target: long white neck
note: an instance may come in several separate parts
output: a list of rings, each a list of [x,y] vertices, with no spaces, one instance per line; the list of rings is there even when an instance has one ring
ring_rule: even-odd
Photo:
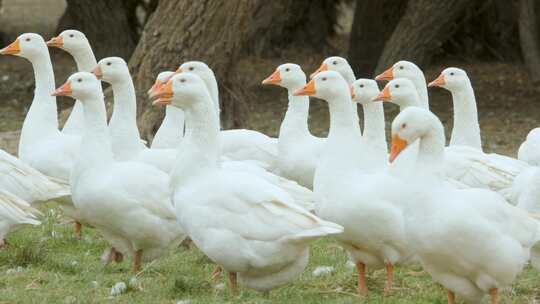
[[[344,136],[354,140],[359,141],[362,137],[359,125],[356,119],[359,116],[355,115],[356,109],[352,109],[350,106],[352,103],[349,96],[343,93],[338,96],[336,96],[334,101],[329,102],[330,120],[330,125],[328,138],[336,137],[335,138]]]
[[[103,102],[103,96],[100,90],[98,97],[96,96],[88,100],[83,100],[84,108],[84,133],[82,137],[81,148],[79,154],[79,158],[76,167],[79,172],[85,169],[113,162],[113,154],[107,125],[105,104]]]
[[[444,132],[441,128],[437,126],[433,126],[430,131],[420,138],[419,148],[417,160],[417,168],[423,172],[427,172],[439,175],[443,173],[442,171],[444,160],[444,153],[445,141]]]
[[[76,63],[79,72],[83,71],[86,72],[90,72],[97,64],[96,59],[89,44],[87,47],[77,49],[77,52],[70,52],[74,59]],[[79,134],[81,130],[84,125],[83,118],[84,120],[83,105],[77,99],[70,115],[65,123],[63,130],[65,132]]]
[[[383,103],[381,102],[368,102],[363,104],[364,118],[364,122],[363,135],[364,142],[367,146],[372,147],[373,152],[380,155],[384,158],[384,163],[386,163],[387,151],[387,144],[385,132],[385,121]]]
[[[216,168],[221,151],[219,120],[216,113],[211,99],[207,92],[201,92],[191,106],[185,109],[186,133],[184,138],[178,146],[177,151],[177,163],[171,174],[171,185],[175,187],[188,180],[196,173],[209,168]]]
[[[344,78],[349,86],[351,86],[354,82],[356,80],[356,76],[355,76],[353,71],[351,67],[350,69],[343,73],[340,73]],[[353,110],[354,117],[352,118],[355,118],[357,124],[359,124],[358,108],[357,104],[353,102],[353,103],[350,104],[350,106]]]
[[[219,93],[218,85],[217,80],[214,75],[211,75],[203,78],[204,81],[206,85],[212,100],[214,107],[215,110],[218,115],[220,114]]]
[[[90,45],[85,46],[87,47],[80,48],[75,52],[70,52],[70,53],[73,57],[76,63],[79,72],[80,71],[91,72],[91,71],[97,64],[97,62],[94,54]]]
[[[450,145],[462,145],[469,146],[476,149],[482,150],[480,132],[480,128],[478,120],[477,106],[473,89],[469,82],[463,89],[451,90],[453,99],[454,119],[452,132],[451,136]]]
[[[55,83],[54,74],[50,57],[46,47],[41,55],[29,58],[33,68],[35,79],[35,86],[34,97],[32,103],[24,121],[21,133],[21,137],[19,145],[19,152],[23,154],[30,151],[33,143],[48,135],[58,133],[58,122],[56,98],[50,95],[55,89]]]
[[[420,71],[414,79],[412,79],[412,80],[414,84],[417,89],[417,91],[419,98],[419,106],[427,110],[429,110],[429,103],[428,92],[425,78],[424,74]]]
[[[185,123],[184,111],[174,106],[166,106],[166,111],[165,116],[160,126],[153,139],[152,143],[151,148],[164,149],[176,148],[182,139],[184,134],[184,121]]]
[[[417,92],[412,90],[408,96],[404,97],[401,98],[398,104],[400,108],[400,112],[409,107],[421,107],[420,102],[420,98]]]
[[[135,152],[145,148],[141,141],[139,132],[136,121],[136,97],[135,90],[130,76],[128,75],[121,80],[111,83],[113,91],[114,100],[113,107],[113,112],[109,124],[109,128],[113,146],[113,150],[116,158],[120,160],[130,159]]]
[[[305,96],[294,96],[293,93],[296,90],[306,84],[305,83],[294,87],[288,88],[288,107],[284,118],[280,128],[279,139],[280,146],[290,145],[291,141],[295,141],[301,137],[309,136],[310,134],[308,126],[309,106],[309,97]]]

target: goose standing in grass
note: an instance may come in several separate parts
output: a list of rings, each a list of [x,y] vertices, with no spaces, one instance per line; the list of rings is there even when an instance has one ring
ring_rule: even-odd
[[[173,106],[166,106],[165,111],[165,116],[159,128],[153,138],[151,145],[151,149],[173,149],[177,148],[184,135],[184,114],[182,110]],[[160,73],[159,73],[153,86],[148,92],[149,95],[154,90],[156,90],[175,74],[171,71],[165,71]]]
[[[277,170],[278,148],[277,140],[257,131],[245,129],[233,129],[231,130],[224,130],[220,132],[222,149],[223,154],[232,160],[256,160],[264,165],[268,170],[273,171]],[[176,73],[185,72],[193,73],[199,76],[205,83],[212,99],[216,113],[220,113],[218,84],[215,76],[212,70],[204,62],[196,61],[190,61],[184,63],[177,69]]]
[[[448,291],[448,303],[453,304],[456,296],[461,297],[469,303],[479,303],[486,294],[490,295],[492,304],[498,303],[498,291],[510,285],[522,270],[529,257],[531,247],[540,239],[540,225],[525,212],[506,203],[503,197],[492,191],[484,189],[467,189],[457,190],[447,186],[443,183],[442,165],[445,161],[445,145],[444,130],[442,124],[436,116],[427,110],[417,107],[409,107],[398,115],[392,125],[392,149],[390,160],[394,160],[411,142],[420,141],[419,150],[414,169],[409,172],[408,184],[411,189],[415,189],[416,198],[406,202],[405,215],[406,235],[423,267],[435,281],[443,285]]]
[[[76,30],[68,29],[70,30],[65,30],[57,36],[52,38],[46,42],[47,46],[59,48],[69,53],[74,58],[78,71],[90,72],[92,68],[96,66],[96,59],[89,42],[84,33]],[[76,101],[71,113],[65,123],[62,130],[63,133],[82,136],[84,123],[83,121],[84,117],[81,102]]]
[[[49,53],[46,43],[40,35],[32,33],[26,33],[21,35],[11,44],[0,50],[1,55],[13,55],[25,58],[31,62],[35,78],[35,85],[34,98],[23,123],[19,144],[19,156],[22,161],[46,175],[58,179],[67,183],[70,177],[70,173],[78,153],[80,144],[80,137],[74,136],[60,132],[58,128],[58,120],[56,98],[50,94],[55,90],[54,74]],[[81,220],[77,211],[74,207],[70,197],[58,201],[64,212],[69,217],[75,219],[75,236],[80,238]]]
[[[29,203],[6,191],[0,190],[0,249],[7,245],[6,236],[7,234],[16,230],[24,225],[41,225],[40,221],[35,216],[41,213],[32,207],[31,207]]]
[[[318,72],[306,86],[295,92],[295,95],[307,95],[323,99],[328,103],[330,114],[330,130],[322,157],[315,174],[314,191],[316,198],[316,214],[322,218],[344,226],[344,233],[336,236],[337,240],[347,251],[351,259],[356,263],[358,275],[358,293],[364,296],[367,292],[365,273],[366,268],[386,268],[387,278],[384,293],[390,293],[392,285],[394,265],[410,260],[412,254],[405,239],[402,206],[409,194],[403,181],[387,173],[374,159],[380,158],[370,149],[364,149],[365,144],[362,139],[359,126],[353,112],[357,109],[350,106],[352,102],[349,85],[339,73],[334,71]]]
[[[114,159],[106,118],[106,112],[100,82],[94,75],[86,72],[78,72],[69,77],[67,82],[55,91],[56,96],[68,96],[81,101],[83,105],[85,128],[80,151],[70,181],[74,202],[82,217],[92,224],[115,249],[124,255],[133,256],[133,272],[139,272],[142,262],[160,257],[167,248],[176,246],[185,238],[185,234],[178,224],[170,196],[169,183],[169,176],[164,172],[144,163],[127,161],[119,162]]]
[[[512,167],[508,168],[507,163],[499,161],[499,157],[492,157],[488,154],[484,153],[480,150],[466,146],[452,146],[446,147],[445,168],[446,179],[459,187],[486,188],[500,193],[506,196],[511,188],[514,179],[517,174],[512,171]],[[400,106],[400,111],[410,107],[419,107],[419,97],[414,83],[408,79],[404,78],[397,78],[390,81],[375,99],[383,101],[389,101]],[[416,153],[411,154],[410,151],[403,152],[408,155],[405,159],[414,159]]]
[[[212,99],[204,82],[200,77],[192,73],[181,73],[173,77],[157,91],[155,104],[172,105],[182,108],[186,115],[186,124],[189,130],[178,149],[178,155],[175,168],[172,175],[173,198],[179,222],[194,242],[208,257],[228,271],[231,291],[236,294],[237,284],[237,276],[247,287],[261,291],[268,291],[289,282],[303,272],[308,262],[310,241],[323,236],[342,232],[342,227],[322,220],[296,205],[294,199],[281,189],[248,172],[227,169],[220,166],[220,140],[219,121]],[[208,191],[208,187],[212,187],[212,191]]]
[[[312,189],[315,170],[324,146],[325,139],[313,136],[309,130],[308,122],[309,112],[309,97],[305,96],[294,96],[293,92],[303,87],[306,83],[306,76],[299,65],[291,63],[281,64],[269,77],[262,81],[262,84],[273,85],[277,85],[286,88],[288,93],[288,108],[280,128],[278,142],[278,148],[279,152],[278,163],[279,174],[284,177],[294,180],[301,185]]]

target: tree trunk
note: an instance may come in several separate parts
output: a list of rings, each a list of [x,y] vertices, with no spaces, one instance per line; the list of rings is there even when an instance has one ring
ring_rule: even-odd
[[[535,0],[520,0],[519,29],[521,49],[524,61],[525,64],[529,72],[531,79],[534,83],[540,82],[540,61],[539,40],[539,36],[536,12],[535,4]]]
[[[119,56],[128,59],[132,53],[136,45],[136,30],[131,27],[126,12],[123,2],[115,0],[67,0],[67,8],[59,23],[57,30],[58,33],[66,29],[76,29],[84,32],[93,47],[97,59],[110,56]]]
[[[409,60],[414,62],[420,66],[427,64],[435,50],[452,35],[455,29],[453,25],[468,6],[472,5],[478,0],[447,0],[443,1],[421,0],[410,0],[408,4],[405,12],[385,46],[377,65],[376,72],[379,73],[390,66],[397,61],[402,60]]]
[[[392,33],[403,14],[406,8],[407,0],[357,0],[356,5],[353,23],[350,35],[350,45],[348,53],[349,60],[358,78],[372,77],[376,67],[379,57],[383,50],[385,43]]]
[[[213,70],[219,82],[222,125],[226,128],[243,126],[242,108],[244,83],[234,82],[238,78],[235,68],[240,58],[244,58],[249,55],[261,56],[279,53],[280,47],[287,43],[297,42],[322,47],[327,35],[331,34],[334,19],[332,0],[301,1],[289,0],[270,1],[258,0],[241,0],[237,1],[219,0],[181,1],[161,0],[144,29],[141,39],[130,61],[130,66],[137,92],[139,115],[139,124],[143,137],[150,139],[158,128],[164,111],[151,106],[147,99],[146,93],[159,71],[176,69],[180,63],[189,60],[200,60],[206,62]]]

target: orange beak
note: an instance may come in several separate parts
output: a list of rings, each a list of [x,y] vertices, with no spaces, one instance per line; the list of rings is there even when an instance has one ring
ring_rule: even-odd
[[[391,146],[391,150],[389,158],[389,161],[392,163],[402,151],[406,148],[408,144],[406,140],[401,139],[398,135],[393,135],[395,136],[392,136]]]
[[[387,69],[387,70],[375,77],[375,80],[390,80],[394,79],[393,71],[393,67],[391,67]]]
[[[328,69],[328,65],[326,63],[322,63],[320,67],[314,72],[310,75],[310,78],[312,78],[316,75],[321,72],[329,70]]]
[[[103,74],[100,66],[99,64],[90,72],[95,75],[98,80],[101,80],[103,76]]]
[[[440,74],[437,78],[428,84],[428,87],[442,87],[446,84],[444,75],[442,74]]]
[[[392,100],[392,95],[391,97],[390,91],[388,86],[385,86],[383,90],[376,96],[371,100],[376,101],[386,101],[388,102]]]
[[[50,40],[46,42],[47,46],[51,47],[55,47],[60,48],[63,46],[64,42],[63,37],[59,36],[57,36],[50,39]]]
[[[166,84],[162,85],[158,88],[156,93],[151,97],[156,98],[152,103],[154,105],[170,105],[173,97],[172,82],[170,79]]]
[[[272,74],[262,81],[262,84],[268,84],[279,85],[282,79],[281,78],[279,70],[276,69]]]
[[[350,88],[350,94],[352,99],[356,98],[355,97],[355,94],[353,86],[348,87]]]
[[[71,96],[72,94],[72,90],[71,83],[72,82],[68,81],[65,83],[60,87],[55,90],[51,95],[54,96]]]
[[[148,91],[147,93],[151,99],[155,94],[157,94],[158,91],[160,87],[163,83],[160,81],[156,79],[156,80],[153,85]]]
[[[20,42],[18,38],[16,40],[6,47],[0,50],[0,54],[5,55],[15,55],[19,53],[20,53]]]
[[[315,84],[314,80],[312,80],[308,82],[303,88],[299,89],[292,94],[295,96],[314,96],[316,92]]]
[[[182,71],[181,67],[178,67],[176,71],[175,70],[175,74],[182,73]]]

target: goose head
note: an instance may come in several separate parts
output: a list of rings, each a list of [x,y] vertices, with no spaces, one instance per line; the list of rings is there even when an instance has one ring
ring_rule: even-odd
[[[419,74],[423,76],[423,73],[417,65],[409,61],[402,60],[397,62],[392,66],[386,70],[382,73],[375,77],[375,80],[390,80],[400,78],[406,78],[412,80],[417,78]]]
[[[126,62],[122,58],[118,57],[108,57],[100,60],[92,72],[97,78],[111,84],[123,81],[130,78],[129,68]]]
[[[373,98],[375,98],[380,92],[378,85],[376,81],[372,79],[366,79],[360,78],[353,82],[351,86],[351,95],[353,102],[359,103],[363,105],[373,102]]]
[[[262,84],[266,84],[277,85],[287,89],[296,89],[305,85],[306,81],[306,76],[305,74],[299,65],[291,63],[286,63],[277,67],[275,71],[272,74],[262,81]]]
[[[317,70],[310,75],[310,78],[312,78],[319,73],[325,71],[335,71],[341,74],[346,80],[351,82],[354,81],[354,73],[350,65],[346,59],[342,57],[336,56],[332,56],[325,59]]]
[[[175,75],[175,72],[171,71],[164,71],[159,73],[153,85],[147,92],[148,95],[151,100],[153,97],[154,92],[156,92],[157,93],[160,87],[161,86],[165,84],[168,80],[172,78],[173,75]]]
[[[47,47],[44,40],[40,35],[33,33],[23,33],[14,41],[6,47],[0,50],[0,54],[5,55],[14,55],[29,59],[42,55],[43,53],[47,51]]]
[[[183,73],[181,72],[191,73],[195,74],[201,78],[205,83],[209,84],[216,81],[214,73],[210,67],[205,63],[201,61],[189,61],[180,65],[176,72],[177,73]]]
[[[434,80],[428,84],[428,87],[441,87],[450,90],[457,90],[467,86],[471,83],[465,71],[461,69],[453,67],[444,69],[439,76]]]
[[[67,96],[84,102],[86,100],[99,98],[102,94],[100,81],[93,74],[86,72],[77,72],[69,77],[65,83],[54,91],[51,95],[56,96]]]
[[[199,76],[191,73],[181,73],[175,75],[167,81],[164,85],[160,86],[154,96],[156,98],[153,102],[154,105],[171,105],[185,110],[201,100],[201,98],[210,98],[208,91],[204,82]]]
[[[350,100],[350,89],[347,83],[340,73],[333,71],[325,71],[319,73],[313,77],[314,78],[303,87],[295,91],[292,95],[299,96],[313,96],[324,100],[330,103],[335,101],[337,97],[342,97]]]
[[[383,90],[376,96],[371,100],[376,101],[391,102],[396,104],[400,106],[400,107],[417,106],[419,102],[418,99],[418,94],[415,86],[413,82],[408,79],[404,78],[396,78],[387,83]]]
[[[85,35],[82,32],[72,29],[62,31],[58,36],[57,36],[50,39],[46,44],[50,47],[54,47],[62,49],[72,54],[85,49],[90,48],[89,42]]]
[[[442,132],[442,125],[437,117],[429,111],[425,109],[417,107],[411,107],[404,110],[398,114],[392,123],[391,129],[392,135],[391,150],[389,160],[392,163],[400,153],[408,146],[436,129]]]

